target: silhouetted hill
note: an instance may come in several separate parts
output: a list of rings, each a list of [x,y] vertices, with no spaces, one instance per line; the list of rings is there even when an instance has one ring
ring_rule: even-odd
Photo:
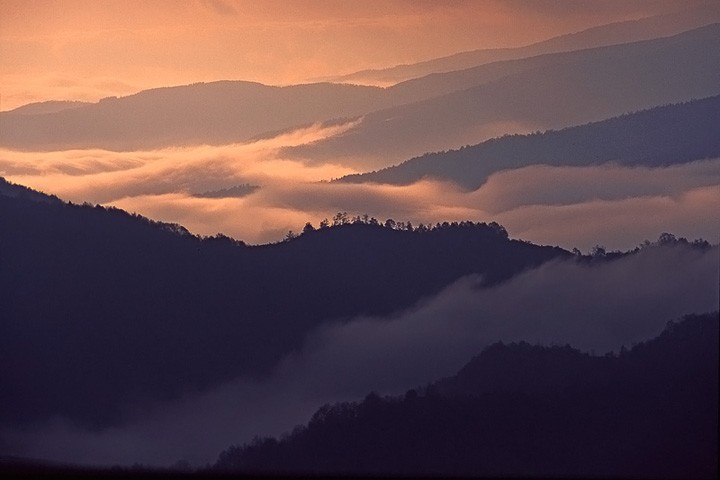
[[[467,69],[487,63],[524,58],[551,53],[576,50],[645,40],[672,35],[720,20],[720,9],[715,5],[704,5],[700,7],[690,8],[679,12],[640,19],[613,23],[594,27],[575,33],[563,35],[526,46],[515,48],[483,49],[464,52],[412,64],[394,66],[388,68],[366,70],[332,78],[331,81],[354,83],[375,83],[382,84],[397,83],[431,74]]]
[[[209,191],[193,194],[193,196],[203,198],[216,198],[239,197],[243,197],[248,195],[260,188],[258,185],[242,184],[222,189]]]
[[[566,347],[541,347],[525,344],[491,345],[456,375],[419,390],[410,390],[402,397],[384,397],[372,393],[359,403],[344,403],[322,406],[307,424],[281,439],[260,439],[240,447],[232,447],[220,454],[216,469],[246,472],[340,473],[397,475],[667,478],[715,478],[718,460],[718,312],[687,317],[677,323],[670,323],[661,336],[615,355],[597,357]]]
[[[515,68],[529,61],[535,68],[520,71],[486,83],[478,84],[478,79],[497,66],[488,65],[465,71],[447,73],[416,80],[430,89],[433,84],[454,83],[454,88],[475,86],[421,101],[373,112],[365,116],[359,124],[341,134],[310,144],[285,149],[286,153],[317,160],[339,159],[366,168],[388,165],[388,159],[401,158],[478,142],[506,133],[562,128],[598,120],[660,105],[717,95],[720,91],[720,24],[715,24],[666,38],[559,54],[516,61]]]
[[[250,82],[232,81],[214,82],[147,90],[125,97],[109,97],[96,103],[46,114],[24,115],[21,110],[0,113],[3,128],[0,146],[19,149],[40,150],[99,147],[114,150],[126,150],[195,144],[225,144],[247,140],[265,132],[280,130],[338,117],[351,117],[379,108],[384,91],[380,88],[333,84],[314,84],[277,87]]]
[[[502,170],[537,164],[583,166],[613,162],[618,164],[657,167],[720,156],[720,95],[709,98],[651,109],[580,126],[534,134],[506,136],[456,150],[427,154],[379,171],[343,177],[340,182],[367,182],[397,184],[409,184],[426,177],[452,181],[468,189],[475,189],[482,185],[490,174]]]
[[[27,187],[9,182],[7,182],[4,178],[0,177],[0,197],[18,198],[24,200],[46,203],[54,203],[61,204],[62,202],[58,197],[33,190]]]
[[[74,101],[46,101],[44,102],[39,102],[27,104],[9,111],[8,113],[28,115],[32,115],[52,113],[92,104],[90,102]]]
[[[320,324],[361,315],[384,315],[407,308],[467,274],[482,273],[485,285],[492,285],[551,259],[570,256],[565,250],[508,239],[505,230],[497,224],[446,224],[422,231],[384,227],[372,219],[351,224],[343,214],[336,217],[337,226],[306,230],[305,234],[282,243],[251,247],[223,236],[200,239],[178,225],[155,222],[117,209],[67,204],[4,182],[0,186],[0,360],[2,375],[0,423],[25,424],[59,415],[90,426],[104,427],[119,420],[124,403],[169,400],[185,392],[202,390],[240,375],[261,376],[287,353],[300,346],[305,335]]]
[[[449,72],[431,74],[397,84],[387,89],[393,98],[393,104],[400,105],[459,91],[501,80],[507,77],[525,72],[529,73],[539,69],[548,69],[554,66],[563,67],[569,64],[599,61],[614,68],[626,66],[622,57],[640,57],[646,54],[651,54],[662,61],[664,57],[658,57],[658,48],[668,47],[676,50],[678,42],[688,49],[698,48],[696,42],[718,35],[720,24],[716,23],[704,27],[680,33],[670,37],[616,44],[604,47],[575,49],[568,51],[551,54],[539,54],[509,61],[499,61]],[[618,73],[624,73],[621,69]]]

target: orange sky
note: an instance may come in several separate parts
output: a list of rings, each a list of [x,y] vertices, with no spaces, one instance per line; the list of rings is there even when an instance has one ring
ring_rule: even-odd
[[[470,49],[521,45],[600,24],[676,10],[689,3],[681,0],[607,1],[488,0],[478,1],[412,0],[393,1],[291,0],[236,1],[226,0],[102,0],[0,0],[0,110],[7,110],[26,103],[51,99],[94,100],[111,95],[123,95],[152,87],[224,79],[241,79],[273,84],[305,82],[319,77],[428,59]]]

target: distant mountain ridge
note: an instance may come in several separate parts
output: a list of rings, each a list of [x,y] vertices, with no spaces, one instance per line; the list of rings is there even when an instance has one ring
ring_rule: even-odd
[[[91,102],[73,101],[45,101],[43,102],[37,102],[24,105],[9,111],[7,113],[30,115],[53,113],[92,104]]]
[[[511,135],[493,139],[479,144],[445,152],[430,153],[378,171],[341,177],[338,182],[359,183],[366,182],[405,185],[427,178],[451,181],[467,189],[475,189],[481,186],[491,174],[503,170],[538,164],[562,166],[588,166],[612,162],[619,165],[657,167],[673,165],[701,159],[720,157],[720,95],[683,103],[658,107],[584,125],[529,135]]]
[[[720,94],[720,24],[714,24],[674,36],[626,44],[545,55],[483,65],[464,70],[430,75],[386,88],[324,83],[274,87],[251,82],[225,81],[152,89],[121,98],[109,97],[97,103],[43,113],[23,114],[22,109],[0,113],[1,130],[0,147],[23,150],[50,150],[80,148],[102,148],[112,150],[134,150],[181,145],[238,143],[322,122],[336,124],[341,120],[363,119],[358,125],[339,135],[283,152],[315,161],[358,158],[366,166],[388,165],[388,158],[409,156],[470,143],[520,129],[559,128],[663,104]]]
[[[498,65],[492,64],[465,71],[438,74],[409,82],[421,85],[451,83],[460,90],[423,100],[372,112],[364,116],[361,122],[340,134],[309,144],[284,149],[285,154],[313,161],[344,161],[364,169],[374,168],[425,153],[471,144],[504,134],[569,127],[656,106],[720,94],[720,24],[713,24],[671,37],[627,44],[556,54],[509,62],[518,72],[471,87],[466,87]],[[521,68],[523,64],[536,66],[528,70]]]
[[[111,150],[127,150],[198,144],[225,144],[245,141],[267,132],[287,129],[337,117],[353,117],[378,108],[384,91],[380,88],[323,83],[278,87],[243,81],[219,81],[182,86],[151,89],[123,97],[109,97],[92,104],[42,114],[24,115],[22,109],[0,113],[3,128],[0,146],[24,150],[45,150],[79,148],[103,148]]]
[[[691,8],[673,13],[597,26],[575,33],[566,34],[522,47],[474,50],[411,64],[401,65],[379,69],[370,69],[336,77],[328,77],[326,81],[389,84],[394,84],[432,74],[466,69],[487,63],[530,57],[544,54],[632,42],[668,36],[715,22],[720,21],[720,7],[708,5],[696,8]]]

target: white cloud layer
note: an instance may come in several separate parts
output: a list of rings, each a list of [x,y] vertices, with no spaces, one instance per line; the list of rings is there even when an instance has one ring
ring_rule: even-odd
[[[78,150],[47,152],[18,152],[0,149],[0,174],[11,180],[78,203],[87,201],[120,207],[158,220],[179,223],[198,234],[209,235],[221,232],[253,244],[280,240],[288,230],[299,231],[307,221],[315,223],[342,210],[354,215],[366,213],[381,220],[388,218],[425,224],[446,221],[499,221],[513,235],[530,241],[586,250],[599,243],[614,249],[629,249],[644,239],[653,239],[665,231],[693,238],[703,237],[716,242],[720,231],[716,222],[709,221],[720,202],[720,160],[714,159],[661,168],[629,167],[610,165],[583,167],[558,167],[539,165],[497,172],[477,191],[466,192],[449,183],[425,180],[409,186],[329,183],[325,181],[356,171],[343,164],[309,164],[281,157],[281,146],[306,144],[342,132],[353,125],[347,124],[326,128],[314,126],[252,143],[221,146],[202,146],[131,152],[113,152],[102,150]],[[261,188],[244,197],[200,198],[192,195],[246,184],[257,185]]]

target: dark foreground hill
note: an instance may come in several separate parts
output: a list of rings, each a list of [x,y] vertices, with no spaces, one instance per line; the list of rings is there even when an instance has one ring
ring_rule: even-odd
[[[441,380],[423,389],[409,391],[402,397],[381,397],[372,393],[359,403],[343,403],[321,407],[306,426],[297,427],[292,434],[280,440],[269,438],[223,451],[216,465],[216,469],[244,472],[380,475],[584,477],[619,478],[715,478],[718,460],[718,313],[688,316],[678,323],[670,323],[659,337],[616,355],[591,356],[569,347],[538,347],[526,343],[490,346],[453,377]]]
[[[185,392],[202,390],[240,375],[260,376],[274,366],[281,357],[300,346],[305,335],[320,324],[365,315],[384,315],[404,309],[437,292],[462,276],[482,273],[485,285],[493,285],[549,260],[571,255],[560,248],[544,247],[510,239],[498,224],[447,224],[431,229],[402,229],[382,226],[372,219],[351,223],[341,214],[334,220],[338,225],[314,230],[308,227],[302,236],[276,244],[252,247],[223,236],[200,239],[179,226],[159,223],[115,209],[68,204],[0,180],[0,405],[0,423],[18,425],[60,416],[97,428],[120,421],[123,404],[170,400]]]
[[[589,124],[536,134],[506,136],[456,150],[437,153],[429,153],[394,166],[370,173],[346,176],[338,181],[356,183],[367,182],[397,184],[409,184],[424,178],[433,178],[452,181],[468,189],[474,189],[482,185],[493,172],[536,164],[585,166],[612,162],[622,165],[656,167],[683,163],[700,159],[720,157],[720,95],[708,98],[679,104],[658,107]]]

